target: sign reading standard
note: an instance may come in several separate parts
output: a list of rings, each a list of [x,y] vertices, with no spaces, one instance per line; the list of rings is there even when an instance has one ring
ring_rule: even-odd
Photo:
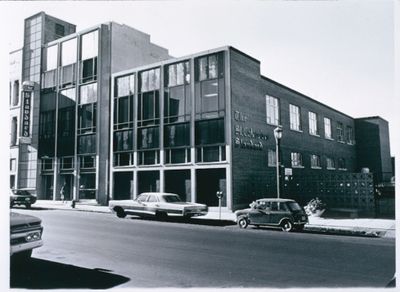
[[[31,110],[32,100],[32,92],[34,88],[34,85],[30,82],[24,82],[23,85],[22,98],[23,102],[22,115],[22,137],[30,137]]]

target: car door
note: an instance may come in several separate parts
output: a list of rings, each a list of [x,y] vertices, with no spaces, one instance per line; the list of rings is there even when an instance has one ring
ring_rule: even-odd
[[[144,213],[145,213],[145,207],[144,203],[146,202],[148,195],[146,194],[142,194],[134,200],[125,208],[125,212],[129,214],[140,215]]]
[[[286,207],[285,203],[281,202],[271,202],[270,222],[270,223],[275,225],[279,224],[282,218],[287,217],[288,211]]]
[[[264,224],[268,224],[269,222],[270,205],[269,202],[259,201],[261,202],[257,202],[255,208],[251,210],[249,214],[249,218],[251,223],[256,225],[260,224],[260,225]]]
[[[158,210],[159,206],[159,201],[157,196],[153,194],[151,195],[149,195],[146,202],[144,202],[144,209],[146,213],[150,214],[155,215],[157,210]]]

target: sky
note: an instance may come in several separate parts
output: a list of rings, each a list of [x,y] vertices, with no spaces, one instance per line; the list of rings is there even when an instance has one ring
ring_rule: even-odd
[[[151,35],[152,42],[169,49],[171,55],[178,57],[226,45],[231,45],[261,61],[261,73],[270,78],[347,114],[353,117],[380,116],[389,121],[392,155],[396,155],[400,146],[395,128],[396,119],[394,85],[394,2],[389,0],[371,1],[262,1],[251,0],[241,1],[169,1],[128,1],[116,2],[112,1],[96,2],[68,1],[54,2],[8,2],[0,4],[0,8],[8,13],[0,20],[7,24],[6,29],[7,51],[21,48],[23,40],[23,19],[40,11],[76,24],[78,31],[103,22],[114,21],[131,26]]]

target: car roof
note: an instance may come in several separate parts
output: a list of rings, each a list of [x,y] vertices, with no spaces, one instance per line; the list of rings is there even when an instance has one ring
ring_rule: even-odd
[[[178,196],[178,195],[173,193],[159,192],[145,192],[143,193],[142,193],[138,196],[143,195],[157,195],[155,196],[169,195]]]
[[[296,202],[292,199],[276,198],[261,198],[263,199],[258,199],[257,202],[263,201],[263,202],[267,201],[272,202]]]

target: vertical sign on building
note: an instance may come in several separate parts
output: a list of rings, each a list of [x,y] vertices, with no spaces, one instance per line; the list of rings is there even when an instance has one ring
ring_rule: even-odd
[[[23,103],[22,108],[22,131],[21,129],[22,142],[26,141],[27,143],[31,135],[30,130],[31,122],[32,100],[32,93],[34,89],[34,85],[33,82],[24,81],[23,85],[22,98]]]

